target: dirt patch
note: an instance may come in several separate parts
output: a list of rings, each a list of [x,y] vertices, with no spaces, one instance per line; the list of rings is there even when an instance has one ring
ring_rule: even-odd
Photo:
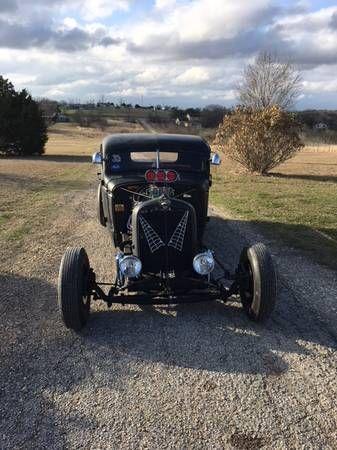
[[[266,443],[266,439],[257,436],[245,434],[237,432],[232,435],[230,439],[230,443],[233,447],[234,449],[247,450],[257,450],[262,448]]]

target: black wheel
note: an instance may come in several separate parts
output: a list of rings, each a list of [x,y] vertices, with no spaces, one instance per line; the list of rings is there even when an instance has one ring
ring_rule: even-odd
[[[97,215],[99,223],[103,226],[106,227],[106,219],[104,215],[104,211],[103,207],[102,198],[101,185],[100,183],[98,187],[97,198]]]
[[[260,243],[244,249],[241,254],[239,270],[241,279],[240,282],[240,295],[242,304],[249,318],[257,322],[263,322],[270,316],[274,308],[277,294],[277,280],[276,271],[270,254],[264,244]]]
[[[65,253],[62,259],[59,273],[58,286],[58,298],[59,310],[63,321],[66,327],[77,331],[81,330],[88,320],[90,309],[90,297],[88,290],[90,267],[88,257],[84,248],[68,248]]]

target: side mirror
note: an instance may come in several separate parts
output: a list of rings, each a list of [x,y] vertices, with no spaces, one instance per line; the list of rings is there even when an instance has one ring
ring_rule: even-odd
[[[211,156],[211,164],[214,165],[219,165],[221,164],[221,160],[220,156],[216,153],[212,153]]]
[[[103,162],[102,154],[99,152],[97,152],[93,154],[92,159],[92,163],[95,164],[100,164],[100,166]]]

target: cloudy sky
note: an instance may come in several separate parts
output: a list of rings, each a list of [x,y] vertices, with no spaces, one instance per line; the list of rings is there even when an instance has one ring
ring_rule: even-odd
[[[212,103],[231,105],[235,102],[235,86],[243,68],[260,50],[268,50],[297,64],[303,73],[303,93],[296,108],[337,108],[337,0],[308,0],[302,1],[280,0],[24,0],[0,0],[0,74],[13,81],[17,89],[27,87],[35,97],[45,96],[61,100],[83,100],[104,98],[116,101],[173,104],[188,106],[200,106]]]

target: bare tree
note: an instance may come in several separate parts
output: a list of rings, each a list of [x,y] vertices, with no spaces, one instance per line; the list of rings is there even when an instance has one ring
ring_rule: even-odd
[[[286,110],[294,106],[296,100],[301,93],[302,79],[300,74],[295,67],[289,62],[282,62],[275,56],[266,52],[259,54],[254,63],[247,65],[243,72],[242,80],[237,87],[238,95],[241,104],[252,109],[262,109],[266,107],[277,105]]]
[[[58,113],[59,111],[59,105],[57,101],[51,100],[47,98],[41,98],[36,100],[39,106],[39,108],[45,116],[50,116],[50,117]]]

